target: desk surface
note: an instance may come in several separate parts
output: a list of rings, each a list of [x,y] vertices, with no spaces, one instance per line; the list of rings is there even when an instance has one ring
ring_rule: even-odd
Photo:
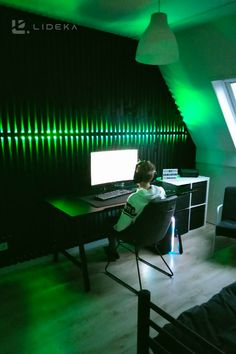
[[[125,204],[127,199],[128,195],[121,196],[114,198],[108,202],[100,201],[98,208],[88,201],[91,199],[92,201],[93,196],[89,196],[83,197],[67,195],[68,196],[59,196],[46,198],[45,200],[48,204],[57,209],[65,214],[70,217],[76,217],[81,216],[86,214],[95,213],[111,208],[112,209],[120,207]]]
[[[180,177],[173,179],[160,179],[159,181],[166,183],[168,183],[174,185],[179,186],[187,184],[191,184],[201,182],[208,181],[209,179],[209,177],[203,176],[200,176],[196,177]]]

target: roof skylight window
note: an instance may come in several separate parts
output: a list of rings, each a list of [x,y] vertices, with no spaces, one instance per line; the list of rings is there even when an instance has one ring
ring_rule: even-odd
[[[213,86],[217,97],[227,125],[229,131],[235,147],[236,149],[236,78],[232,79],[212,81]]]

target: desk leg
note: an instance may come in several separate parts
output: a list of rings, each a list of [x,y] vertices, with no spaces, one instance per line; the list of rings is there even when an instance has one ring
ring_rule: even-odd
[[[60,253],[61,253],[75,265],[81,268],[84,286],[85,291],[90,291],[90,284],[88,271],[87,266],[87,261],[84,246],[83,244],[79,244],[80,256],[80,260],[78,260],[73,256],[65,250],[61,250]]]
[[[84,284],[84,288],[86,292],[90,291],[90,282],[89,277],[87,264],[87,260],[85,252],[84,244],[79,244],[79,248],[81,260],[81,266],[83,278]]]
[[[179,253],[182,254],[183,254],[183,248],[181,235],[177,234],[178,239],[179,243]]]

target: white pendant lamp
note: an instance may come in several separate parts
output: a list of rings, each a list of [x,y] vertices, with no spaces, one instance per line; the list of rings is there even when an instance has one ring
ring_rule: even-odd
[[[171,30],[168,25],[167,19],[167,15],[161,12],[157,12],[152,14],[150,23],[147,28],[144,32],[139,41],[136,53],[136,61],[144,64],[155,65],[164,65],[172,63],[177,61],[179,57],[178,45],[174,34]]]

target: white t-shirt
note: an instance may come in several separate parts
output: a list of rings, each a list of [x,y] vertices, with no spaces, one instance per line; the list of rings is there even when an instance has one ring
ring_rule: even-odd
[[[137,216],[141,213],[144,207],[152,200],[156,198],[165,199],[166,196],[165,191],[162,187],[154,186],[156,185],[151,185],[149,189],[147,190],[143,188],[138,188],[137,191],[129,196],[122,212],[118,221],[114,226],[115,231],[121,231],[125,229],[136,220]]]

